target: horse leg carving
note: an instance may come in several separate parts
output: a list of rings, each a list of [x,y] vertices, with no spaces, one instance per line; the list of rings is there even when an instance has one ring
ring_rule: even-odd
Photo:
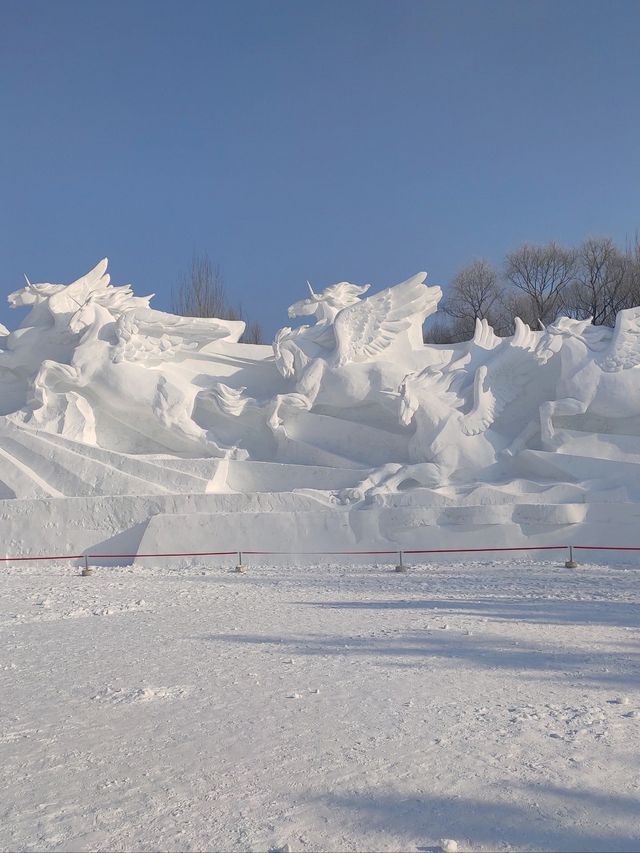
[[[28,402],[32,408],[38,408],[46,405],[51,394],[59,393],[70,390],[74,390],[82,384],[76,368],[70,365],[66,365],[50,360],[44,360],[32,384],[31,397]]]
[[[398,471],[403,470],[404,466],[397,463],[388,463],[370,474],[355,487],[344,489],[339,492],[338,497],[342,503],[347,503],[356,502],[362,500],[375,488],[388,481],[396,475]]]
[[[312,405],[311,401],[306,395],[295,392],[287,394],[279,394],[267,406],[266,412],[267,416],[267,424],[274,436],[279,437],[287,438],[287,434],[283,419],[280,414],[281,408],[286,405],[299,410],[310,410]]]
[[[543,403],[540,407],[540,412],[541,434],[543,446],[549,449],[556,449],[562,441],[557,435],[553,422],[553,417],[557,415],[563,416],[583,414],[587,411],[590,401],[569,397],[555,401],[550,401]]]
[[[406,481],[415,480],[420,486],[429,487],[438,487],[449,481],[449,471],[438,463],[430,462],[405,465],[390,463],[378,469],[353,488],[342,490],[338,496],[342,503],[356,502],[368,498],[375,498],[398,490]]]
[[[519,452],[525,448],[530,440],[533,439],[540,429],[539,423],[531,422],[525,426],[525,427],[511,443],[509,446],[504,449],[503,454],[510,457],[516,456]]]
[[[423,487],[438,487],[448,482],[449,474],[441,465],[433,462],[424,462],[403,466],[381,483],[370,490],[367,496],[374,497],[398,490],[406,481],[413,480]]]

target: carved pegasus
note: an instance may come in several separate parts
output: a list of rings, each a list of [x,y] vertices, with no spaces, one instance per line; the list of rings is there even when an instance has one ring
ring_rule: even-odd
[[[15,304],[25,303],[48,308],[46,317],[40,310],[40,322],[29,329],[43,341],[63,333],[71,348],[68,357],[43,358],[30,382],[29,403],[20,417],[26,422],[64,432],[66,420],[86,440],[95,441],[95,409],[107,411],[114,421],[120,421],[161,446],[177,450],[198,450],[207,455],[221,456],[236,453],[236,449],[222,446],[193,420],[194,399],[201,388],[191,383],[174,382],[162,373],[165,363],[215,341],[225,340],[235,342],[244,329],[244,323],[207,318],[180,317],[149,308],[150,297],[135,297],[129,285],[113,287],[106,272],[107,262],[105,258],[88,274],[70,285],[29,285],[12,296]],[[46,356],[50,351],[41,346]]]
[[[486,321],[477,320],[475,334],[466,353],[447,365],[429,366],[421,371],[406,375],[399,389],[399,419],[404,426],[415,426],[409,444],[410,464],[389,463],[372,473],[355,488],[345,490],[339,495],[343,501],[360,500],[368,496],[397,490],[404,482],[413,481],[421,485],[435,487],[447,484],[461,473],[488,467],[496,462],[503,440],[490,432],[495,422],[511,403],[523,396],[541,362],[539,349],[540,335],[516,318],[516,333],[509,339],[498,338]],[[484,362],[475,368],[474,363],[480,353]]]
[[[422,272],[395,286],[363,299],[370,285],[357,286],[343,281],[316,294],[309,284],[310,296],[289,307],[289,317],[316,316],[317,324],[293,330],[287,326],[279,331],[273,345],[276,365],[283,377],[295,379],[294,393],[276,397],[269,422],[274,432],[283,429],[279,413],[282,404],[289,403],[296,408],[310,409],[317,404],[339,409],[374,400],[384,406],[383,394],[397,388],[402,370],[390,354],[402,346],[405,353],[422,347],[422,325],[425,319],[436,310],[443,293],[439,287],[427,287],[424,283],[427,274]]]
[[[440,287],[428,287],[424,284],[427,274],[422,271],[406,281],[364,299],[360,297],[369,290],[370,285],[357,286],[343,281],[316,294],[308,283],[311,296],[292,305],[288,310],[290,318],[313,315],[318,321],[314,327],[304,326],[293,334],[293,338],[299,346],[307,339],[325,349],[325,356],[335,366],[366,361],[376,357],[396,341],[401,334],[409,330],[412,346],[422,345],[422,324],[436,309],[442,295]],[[280,346],[292,331],[283,328],[279,334]],[[282,375],[288,375],[285,367]]]
[[[614,329],[591,325],[591,318],[581,321],[563,317],[546,329],[548,351],[556,353],[560,366],[560,373],[553,400],[544,402],[540,407],[541,432],[544,446],[555,450],[561,443],[553,422],[554,416],[594,416],[598,418],[640,418],[640,398],[638,394],[640,379],[640,307],[622,310],[618,313]]]

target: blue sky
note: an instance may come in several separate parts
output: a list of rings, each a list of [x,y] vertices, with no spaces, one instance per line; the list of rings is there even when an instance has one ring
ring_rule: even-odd
[[[0,321],[16,325],[3,296],[20,285],[23,271],[34,281],[69,282],[107,255],[115,283],[132,282],[139,293],[157,292],[156,307],[169,308],[169,292],[196,252],[207,252],[223,269],[228,287],[270,334],[286,321],[285,308],[303,294],[307,277],[317,288],[341,279],[387,286],[426,268],[431,283],[444,283],[463,265],[479,255],[499,264],[505,252],[524,241],[576,242],[588,235],[607,234],[622,242],[640,227],[640,2],[431,2],[323,1],[91,2],[0,1]]]

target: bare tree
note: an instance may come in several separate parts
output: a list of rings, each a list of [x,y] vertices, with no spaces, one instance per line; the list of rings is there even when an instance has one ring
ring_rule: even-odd
[[[500,335],[508,324],[501,309],[502,293],[495,269],[485,260],[475,260],[458,272],[449,285],[446,297],[441,305],[442,313],[450,318],[448,322],[441,316],[429,325],[424,336],[425,342],[442,344],[462,342],[473,337],[476,319],[487,319]]]
[[[554,242],[541,246],[524,245],[506,256],[505,281],[502,287],[493,268],[484,261],[475,261],[461,270],[452,281],[438,317],[430,321],[424,333],[424,342],[434,344],[452,344],[467,340],[473,336],[476,318],[487,319],[499,336],[514,334],[514,318],[518,317],[535,329],[542,323],[553,321],[560,312],[582,319],[592,316],[594,324],[614,325],[619,310],[640,305],[640,233],[636,233],[634,240],[622,252],[610,238],[589,238],[576,250],[563,248]]]
[[[253,321],[254,322],[247,323],[245,331],[242,336],[241,341],[248,344],[259,344],[263,343],[262,328],[259,322]]]
[[[456,321],[454,328],[467,339],[473,335],[476,319],[487,319],[492,325],[499,320],[498,308],[501,294],[496,272],[485,260],[476,260],[457,273],[450,285],[447,297],[442,306],[442,310]]]
[[[495,329],[500,335],[507,336],[513,335],[515,331],[515,318],[517,317],[534,329],[539,325],[539,315],[534,301],[525,293],[514,290],[505,290],[500,306],[500,317]]]
[[[457,342],[457,337],[450,323],[440,319],[435,319],[425,330],[423,336],[424,342],[428,344],[448,344]]]
[[[629,277],[627,273],[627,259],[610,238],[588,238],[578,250],[574,283],[568,288],[566,301],[568,310],[579,318],[591,317],[594,325],[613,325],[618,311],[625,306],[629,298]]]
[[[565,290],[573,278],[576,261],[576,251],[562,247],[553,241],[546,245],[540,246],[526,244],[508,254],[506,259],[505,278],[514,287],[526,295],[534,310],[536,323],[552,321],[563,306]]]
[[[626,304],[622,307],[632,307],[640,305],[640,233],[636,232],[634,242],[628,246],[625,252],[625,283],[624,288],[626,295]]]
[[[176,314],[194,317],[207,317],[231,320],[244,320],[241,306],[232,304],[228,296],[223,276],[219,266],[213,264],[207,254],[193,256],[189,273],[181,279],[176,289],[172,290],[171,309]],[[247,343],[262,343],[262,330],[259,322],[250,322],[240,340]]]
[[[217,317],[221,319],[234,320],[240,320],[240,311],[229,303],[223,276],[219,267],[214,265],[206,254],[193,256],[189,273],[181,279],[176,290],[172,292],[172,311],[177,314],[195,317]]]

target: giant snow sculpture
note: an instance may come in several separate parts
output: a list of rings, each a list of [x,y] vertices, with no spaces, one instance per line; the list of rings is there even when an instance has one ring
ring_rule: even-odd
[[[478,321],[473,339],[457,345],[424,345],[423,321],[437,310],[441,288],[426,286],[424,272],[370,296],[366,286],[341,282],[292,304],[288,316],[309,322],[279,330],[271,347],[238,343],[245,325],[225,320],[180,317],[151,309],[149,297],[136,297],[129,286],[111,286],[105,260],[72,285],[30,284],[8,296],[11,306],[29,306],[29,313],[14,332],[0,326],[0,525],[6,552],[32,553],[64,529],[68,548],[105,543],[170,547],[178,533],[195,545],[317,547],[362,544],[410,547],[523,541],[541,543],[615,529],[622,539],[635,536],[640,465],[640,308],[621,311],[614,330],[563,317],[539,333],[516,319],[513,337],[498,338],[485,321]],[[37,517],[41,525],[25,527],[25,520]]]

